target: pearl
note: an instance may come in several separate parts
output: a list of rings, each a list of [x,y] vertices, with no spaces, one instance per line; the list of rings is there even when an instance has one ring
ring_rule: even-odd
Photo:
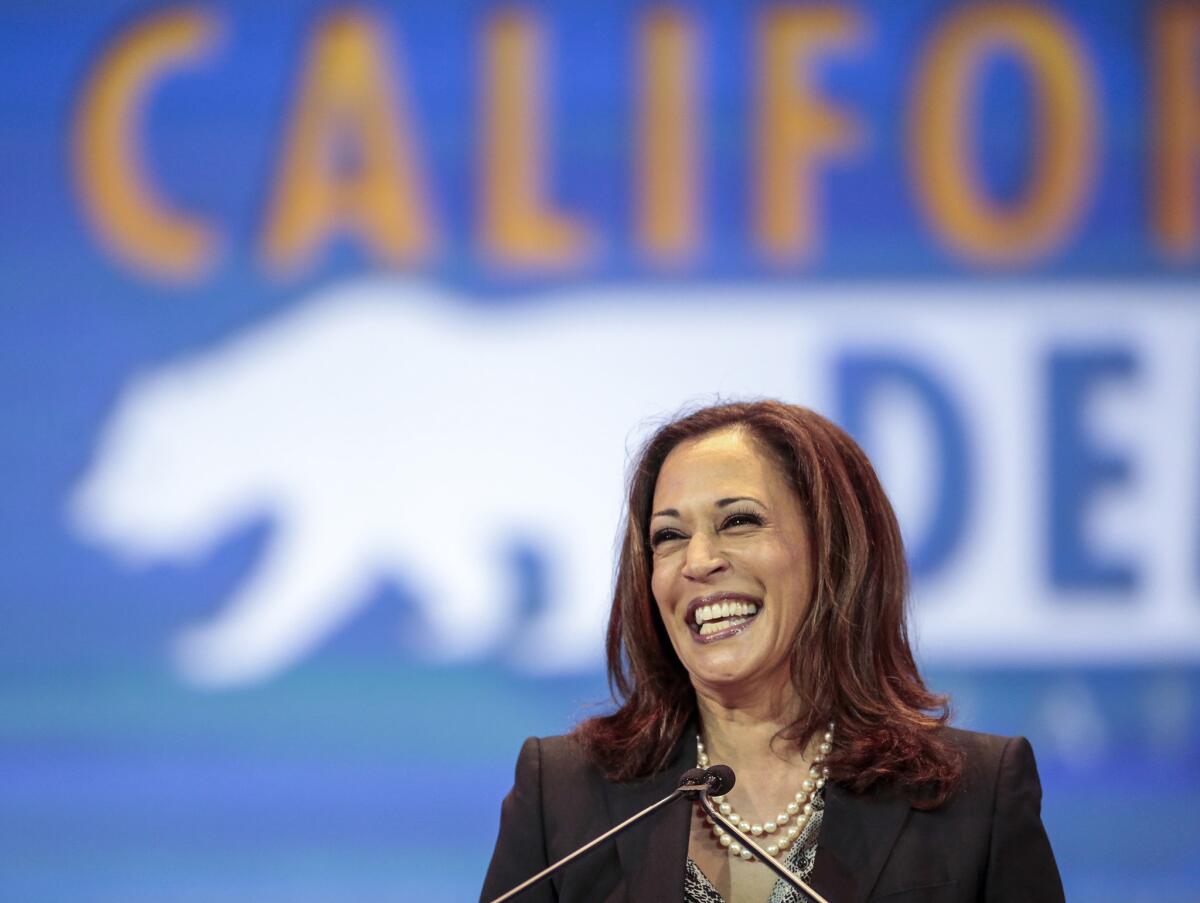
[[[720,813],[739,831],[757,837],[779,833],[775,841],[767,846],[765,852],[775,858],[795,842],[814,811],[811,799],[824,785],[830,769],[819,764],[831,750],[833,723],[831,722],[809,770],[809,778],[802,781],[802,788],[776,817],[763,823],[753,823],[737,814],[723,794],[710,797]],[[731,855],[750,862],[755,858],[751,849],[733,840],[737,835],[725,830],[723,826],[698,806],[696,811],[710,825],[719,845]],[[697,735],[697,761],[701,768],[707,767],[711,763],[701,740]]]

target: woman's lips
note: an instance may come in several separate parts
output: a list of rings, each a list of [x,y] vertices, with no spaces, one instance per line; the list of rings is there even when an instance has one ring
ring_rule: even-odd
[[[727,591],[707,594],[690,602],[685,619],[695,641],[707,643],[731,637],[741,632],[758,614],[762,606],[761,599],[746,594]]]

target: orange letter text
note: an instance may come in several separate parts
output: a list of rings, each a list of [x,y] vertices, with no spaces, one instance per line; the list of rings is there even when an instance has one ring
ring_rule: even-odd
[[[212,47],[218,29],[210,14],[193,11],[171,11],[152,15],[121,35],[100,59],[84,90],[74,125],[72,146],[73,168],[87,218],[105,246],[126,263],[151,276],[173,282],[196,279],[210,262],[215,243],[214,231],[201,220],[172,208],[153,185],[139,142],[143,115],[153,89],[172,71],[200,59]]]
[[[699,176],[698,149],[700,144],[697,87],[698,50],[695,25],[684,12],[663,9],[651,12],[642,24],[639,51],[638,156],[638,211],[637,232],[643,248],[658,262],[679,262],[695,252],[699,228]]]
[[[756,234],[766,253],[783,264],[813,256],[819,240],[817,166],[833,157],[849,153],[860,144],[860,127],[843,113],[819,99],[812,86],[818,59],[836,49],[859,43],[863,33],[858,19],[848,10],[835,7],[807,6],[774,10],[762,18],[757,37],[760,59],[756,138]]]
[[[584,225],[551,208],[547,195],[548,168],[543,104],[542,47],[537,25],[529,13],[508,11],[496,15],[487,25],[483,69],[483,137],[481,145],[482,239],[486,253],[499,265],[521,268],[560,268],[579,263],[586,255],[591,242]]]
[[[1198,201],[1197,168],[1200,164],[1200,81],[1197,62],[1200,57],[1200,8],[1190,4],[1176,4],[1158,10],[1153,29],[1154,94],[1153,121],[1153,180],[1154,228],[1164,248],[1173,255],[1181,258],[1194,255],[1196,250]]]
[[[308,53],[301,90],[288,132],[281,170],[267,222],[264,245],[271,265],[294,270],[305,264],[333,233],[346,229],[360,237],[379,260],[391,264],[408,264],[427,258],[435,243],[434,228],[426,200],[426,185],[413,148],[415,142],[401,92],[394,89],[389,50],[379,25],[362,13],[342,12],[330,16],[318,29]]]
[[[1061,245],[1083,212],[1093,174],[1097,123],[1088,61],[1065,24],[1050,11],[1019,3],[978,3],[954,13],[934,37],[918,77],[910,121],[910,147],[917,189],[934,229],[946,245],[973,260],[994,264],[1022,264],[1042,258]],[[970,126],[979,76],[990,56],[999,51],[1009,51],[1030,74],[1036,106],[1035,140],[1030,177],[1019,199],[1002,205],[986,194],[972,162],[975,154]]]

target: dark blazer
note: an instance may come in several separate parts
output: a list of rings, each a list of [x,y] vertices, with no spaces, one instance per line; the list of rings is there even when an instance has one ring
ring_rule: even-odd
[[[1039,903],[1064,900],[1058,869],[1040,818],[1041,789],[1031,747],[1026,740],[946,729],[965,755],[963,781],[948,802],[935,811],[914,810],[903,797],[883,787],[859,795],[835,784],[826,785],[826,802],[811,885],[832,903],[860,903],[867,900],[899,903],[969,901]],[[686,731],[675,747],[671,764],[663,772],[637,783],[615,783],[604,779],[570,736],[527,739],[518,758],[515,786],[503,802],[499,836],[480,899],[489,901],[673,790],[681,773],[694,765],[694,731]],[[619,903],[682,903],[691,806],[679,801],[628,830],[614,842],[593,851],[517,898],[524,903]]]

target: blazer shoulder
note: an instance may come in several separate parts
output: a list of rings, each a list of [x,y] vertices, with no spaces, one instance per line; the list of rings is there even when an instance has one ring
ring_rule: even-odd
[[[986,765],[997,766],[1006,755],[1011,755],[1016,748],[1031,749],[1027,739],[1020,736],[1007,736],[973,731],[949,727],[941,729],[946,740],[962,754],[966,765]]]
[[[1024,736],[1008,737],[951,729],[948,737],[964,754],[963,784],[950,806],[961,815],[976,818],[985,811],[990,815],[981,899],[988,903],[1018,899],[1032,903],[1063,903],[1063,890],[1054,855],[1041,816],[1042,790],[1032,746]]]
[[[1040,786],[1033,750],[1028,740],[1022,736],[1006,736],[946,727],[943,736],[961,753],[963,767],[958,796],[966,795],[977,798],[981,794],[990,799],[1001,784],[1028,783],[1037,788],[1040,796]]]
[[[528,737],[522,745],[517,760],[513,787],[502,803],[499,833],[480,899],[488,900],[508,890],[598,834],[606,818],[601,786],[579,743],[570,735],[545,737]],[[560,884],[547,882],[527,892],[529,900],[547,903],[558,898],[555,890]]]
[[[577,737],[573,734],[562,734],[550,736],[533,738],[542,747],[543,755],[556,761],[586,761],[586,755]]]
[[[572,734],[565,734],[537,738],[531,737],[525,744],[536,744],[539,751],[542,768],[545,773],[558,777],[582,776],[597,771],[579,740]]]
[[[941,730],[945,738],[967,755],[999,758],[1005,746],[1018,738],[951,727],[943,727]]]
[[[536,749],[538,777],[549,806],[553,808],[554,802],[566,799],[579,799],[583,796],[594,797],[598,803],[608,783],[598,767],[592,762],[578,738],[571,734],[565,734],[538,738],[530,737],[522,749],[522,759]]]

